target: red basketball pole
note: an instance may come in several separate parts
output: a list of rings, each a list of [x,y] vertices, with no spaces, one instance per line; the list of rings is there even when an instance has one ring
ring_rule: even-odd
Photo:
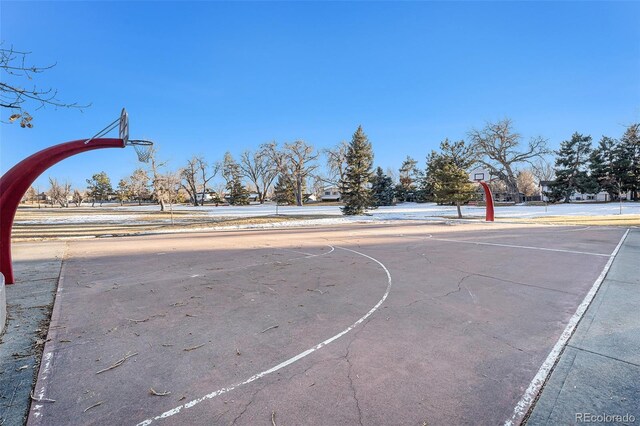
[[[483,188],[485,193],[486,203],[486,221],[494,222],[494,206],[492,194],[489,186],[486,182],[482,181],[477,181]]]
[[[4,174],[0,180],[0,272],[4,275],[6,284],[11,284],[15,283],[11,258],[11,234],[14,217],[21,199],[24,194],[35,180],[39,176],[48,168],[62,160],[82,152],[105,148],[125,148],[125,143],[124,139],[106,138],[91,139],[87,144],[87,139],[73,141],[56,145],[38,152],[25,159]]]

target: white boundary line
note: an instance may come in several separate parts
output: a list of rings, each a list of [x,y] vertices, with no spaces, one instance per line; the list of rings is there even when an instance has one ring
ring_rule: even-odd
[[[579,322],[594,298],[610,268],[618,252],[629,232],[628,228],[611,254],[609,259],[602,271],[581,303],[574,314],[570,319],[565,329],[540,368],[514,409],[512,416],[504,424],[504,426],[512,426],[521,423],[554,367]]]
[[[140,422],[137,426],[146,426],[152,423],[153,421],[167,418],[177,414],[184,409],[190,408],[206,400],[212,399],[218,396],[231,391],[241,386],[252,382],[288,366],[318,350],[345,335],[372,315],[384,302],[388,296],[392,285],[392,279],[390,273],[383,263],[372,257],[351,249],[336,246],[336,248],[354,253],[367,258],[375,262],[382,267],[386,274],[388,282],[386,290],[382,298],[363,316],[346,329],[303,352],[290,358],[271,368],[260,373],[254,375],[242,382],[215,391],[165,412],[159,415]]]
[[[441,241],[477,245],[483,245],[503,247],[512,248],[517,248],[535,250],[558,252],[567,253],[588,255],[606,257],[610,257],[614,255],[598,253],[586,252],[570,250],[560,249],[545,248],[541,247],[525,246],[506,244],[493,243],[458,240],[442,238],[432,238],[432,240],[437,241]]]

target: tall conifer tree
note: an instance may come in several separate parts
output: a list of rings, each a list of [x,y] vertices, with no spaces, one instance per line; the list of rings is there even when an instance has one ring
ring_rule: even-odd
[[[375,203],[371,195],[370,184],[372,173],[373,157],[373,153],[371,145],[361,126],[356,130],[349,145],[346,157],[347,169],[342,180],[340,182],[340,187],[341,197],[344,203],[342,210],[344,215],[358,215],[363,213],[368,208],[375,208]]]
[[[564,198],[565,202],[569,202],[571,195],[575,192],[590,192],[594,189],[586,170],[588,166],[589,158],[591,151],[591,136],[586,136],[576,132],[572,136],[570,140],[562,142],[559,150],[557,153],[555,167],[556,179],[551,188],[553,194],[552,198]]]
[[[375,174],[371,180],[371,188],[372,196],[377,207],[378,206],[389,206],[394,205],[394,198],[395,194],[393,181],[389,176],[385,175],[381,167],[377,167]]]

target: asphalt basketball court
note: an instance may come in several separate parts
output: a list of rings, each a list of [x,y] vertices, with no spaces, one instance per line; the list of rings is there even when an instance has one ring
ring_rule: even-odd
[[[494,224],[360,225],[295,229],[222,231],[68,241],[49,334],[29,416],[28,424],[243,424],[247,425],[430,424],[496,424],[519,419],[518,407],[570,321],[611,260],[626,230],[609,228],[529,226]]]

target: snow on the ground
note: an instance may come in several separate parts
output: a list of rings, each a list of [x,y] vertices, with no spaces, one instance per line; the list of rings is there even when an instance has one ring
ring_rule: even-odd
[[[139,215],[131,214],[102,214],[98,213],[94,214],[78,215],[65,215],[64,210],[57,209],[54,211],[50,211],[52,214],[41,218],[26,220],[15,220],[13,223],[23,225],[48,223],[53,224],[70,224],[105,223],[118,224],[124,222],[134,222],[138,224],[142,223]],[[59,216],[55,214],[59,212]]]
[[[281,215],[300,216],[300,220],[281,222],[274,224],[248,224],[241,227],[274,227],[347,223],[356,222],[407,220],[437,220],[444,216],[456,218],[457,214],[455,206],[441,206],[434,203],[403,203],[396,206],[387,206],[369,211],[367,215],[346,217],[342,215],[340,207],[335,205],[287,206],[278,206],[277,211]],[[515,205],[495,208],[495,218],[530,218],[556,216],[603,216],[620,214],[620,205],[616,203],[597,204],[593,203],[576,203],[544,206]],[[51,210],[51,215],[42,218],[25,220],[16,220],[16,224],[60,223],[65,224],[88,223],[117,223],[144,224],[151,223],[148,217],[142,218],[145,213],[159,210],[158,205],[129,206],[106,205],[102,209],[109,209],[110,214],[99,214],[65,215],[62,210],[58,216]],[[194,212],[212,217],[237,218],[276,215],[276,204],[255,205],[246,206],[201,206],[177,205],[172,207],[174,212]],[[463,217],[482,218],[485,214],[485,208],[477,206],[462,206]],[[640,214],[640,203],[622,203],[622,213],[626,215],[631,214]],[[329,218],[315,219],[304,216],[334,216]],[[177,223],[187,218],[176,218]]]
[[[527,218],[551,216],[587,216],[620,215],[620,205],[616,203],[597,204],[593,203],[575,203],[573,204],[559,204],[546,206],[534,206],[522,205],[499,207],[494,208],[496,217],[509,218]],[[420,219],[426,219],[445,216],[457,216],[455,206],[441,206],[434,203],[403,203],[396,206],[385,206],[368,212],[368,216],[358,218],[360,220],[370,218],[385,220]],[[274,215],[277,207],[273,204],[239,206],[201,206],[197,207],[184,205],[174,206],[174,211],[205,211],[209,216],[232,217],[241,217]],[[321,215],[342,216],[339,206],[310,205],[301,207],[293,206],[278,206],[278,213],[285,215]],[[462,206],[462,212],[465,217],[485,217],[485,207],[471,206]],[[622,203],[622,214],[640,214],[640,203],[630,203]],[[159,206],[133,206],[121,207],[124,211],[140,211],[157,210]]]

